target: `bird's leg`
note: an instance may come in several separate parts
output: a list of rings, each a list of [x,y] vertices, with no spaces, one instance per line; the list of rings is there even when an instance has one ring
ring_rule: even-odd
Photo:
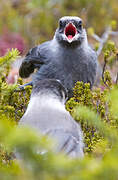
[[[24,91],[26,86],[33,86],[33,82],[31,80],[31,82],[24,84],[18,87],[18,89],[14,90],[18,92],[19,91]]]
[[[21,90],[25,90],[23,89],[27,86],[33,86],[33,82],[32,81],[30,82],[20,86],[19,87]]]

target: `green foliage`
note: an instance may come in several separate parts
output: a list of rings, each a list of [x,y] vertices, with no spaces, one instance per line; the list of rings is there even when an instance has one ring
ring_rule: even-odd
[[[96,180],[100,178],[104,180],[107,179],[113,180],[117,179],[118,173],[117,158],[118,160],[118,135],[116,129],[111,129],[109,125],[102,121],[98,115],[93,111],[88,108],[83,106],[75,107],[74,116],[76,119],[80,116],[83,120],[88,122],[90,126],[95,126],[104,137],[104,138],[97,146],[95,150],[96,154],[99,152],[100,154],[89,157],[85,156],[85,159],[70,159],[66,157],[61,154],[53,154],[53,144],[45,137],[39,136],[32,130],[24,128],[18,128],[12,123],[4,116],[0,116],[0,140],[2,144],[2,151],[3,149],[7,150],[7,154],[10,155],[9,153],[15,149],[17,149],[23,159],[19,161],[17,160],[9,160],[9,161],[5,159],[0,162],[1,167],[0,170],[0,175],[1,179],[11,179],[15,180],[20,179],[32,179],[30,180],[38,179],[42,179],[46,180],[55,179],[65,180],[67,179],[71,180],[80,178],[80,180],[89,179],[96,179]],[[35,150],[41,151],[44,149],[48,151],[48,152],[44,154],[37,154]]]
[[[6,55],[2,57],[0,57],[0,76],[4,74],[4,76],[7,76],[10,68],[10,64],[17,58],[19,57],[19,53],[17,49],[13,49],[10,51],[9,49]],[[6,72],[5,70],[6,68]]]
[[[93,91],[90,90],[90,86],[88,83],[84,84],[82,83],[84,82],[77,82],[74,89],[74,97],[69,100],[66,105],[68,111],[73,115],[75,108],[79,106],[83,106],[83,105],[88,107],[95,112],[99,114],[103,121],[107,122],[108,118],[109,120],[109,122],[108,123],[112,125],[114,124],[113,119],[111,122],[112,115],[108,110],[111,102],[107,101],[107,96],[108,90],[106,89],[103,91],[102,91],[98,88],[97,88]],[[83,118],[80,117],[82,116],[78,116],[78,118],[81,123],[84,133],[86,148],[85,147],[86,152],[92,152],[94,146],[99,140],[100,142],[101,137],[99,133],[94,126],[89,126],[87,121],[84,122]],[[86,114],[85,112],[85,116],[87,116]]]
[[[112,29],[116,29],[117,25],[117,22],[114,20],[112,20],[110,24],[111,24]]]
[[[0,90],[0,111],[1,113],[5,113],[8,118],[12,118],[14,121],[18,121],[22,116],[23,115],[25,110],[26,110],[27,105],[31,91],[30,87],[26,87],[25,92],[20,92],[16,91],[17,87],[21,84],[22,84],[22,80],[19,79],[18,83],[20,84],[18,85],[8,85],[6,82],[6,78],[10,69],[10,66],[13,61],[19,56],[19,53],[17,49],[11,49],[13,50],[9,51],[8,52],[4,57],[0,57],[0,61],[1,65],[0,70]]]
[[[30,87],[26,87],[24,92],[16,92],[16,90],[18,86],[16,85],[8,85],[5,81],[4,83],[1,79],[0,84],[0,101],[1,99],[0,106],[0,112],[5,113],[6,113],[7,117],[14,119],[14,121],[18,121],[22,116],[24,113],[24,112],[26,109],[29,99],[30,93],[31,93],[31,89]]]
[[[0,58],[0,66],[2,66],[4,64],[10,64],[11,63],[18,57],[19,53],[17,49],[11,49],[13,50],[9,51],[8,52],[5,56],[1,57]]]
[[[88,27],[88,31],[87,29],[89,35],[93,35],[95,33],[93,28],[91,26],[89,29]]]
[[[85,27],[92,27],[95,31],[97,34],[101,34],[105,29],[105,27],[109,24],[114,28],[112,29],[117,29],[117,25],[116,23],[118,20],[117,12],[118,12],[117,0],[111,0],[113,1],[107,0],[99,0],[101,1],[95,0],[72,0],[74,1],[66,0],[32,0],[28,1],[24,0],[8,0],[4,1],[1,1],[0,22],[0,32],[1,36],[4,32],[4,30],[6,30],[20,33],[25,39],[28,43],[28,46],[31,46],[38,42],[38,43],[46,40],[51,39],[57,26],[57,18],[58,20],[61,16],[68,15],[74,15],[79,16],[83,19]]]

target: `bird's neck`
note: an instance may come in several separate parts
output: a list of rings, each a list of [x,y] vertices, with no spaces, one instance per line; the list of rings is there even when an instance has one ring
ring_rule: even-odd
[[[81,43],[77,42],[76,44],[76,42],[72,43],[65,42],[63,41],[61,42],[57,40],[55,36],[54,37],[52,41],[53,48],[54,47],[56,47],[52,49],[58,49],[62,48],[62,47],[66,49],[67,47],[69,51],[70,48],[70,50],[75,49],[82,49],[87,50],[88,48],[88,44],[87,35],[85,34],[84,38]]]
[[[37,95],[31,96],[30,102],[28,106],[27,110],[30,110],[30,108],[33,108],[34,110],[38,108],[44,108],[45,110],[45,107],[50,107],[50,108],[52,107],[54,109],[65,109],[65,101],[62,99],[61,101],[59,97],[54,94],[39,94]]]

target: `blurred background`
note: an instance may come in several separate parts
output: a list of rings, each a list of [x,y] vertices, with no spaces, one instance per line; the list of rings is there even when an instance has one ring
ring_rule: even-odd
[[[84,23],[84,27],[87,29],[92,27],[97,35],[102,35],[108,25],[112,22],[114,25],[114,30],[117,30],[118,12],[118,0],[79,0],[71,0],[73,1],[67,0],[0,0],[0,56],[4,55],[8,49],[17,48],[20,52],[22,56],[32,47],[45,41],[52,39],[56,28],[57,28],[59,18],[66,15],[73,16],[78,16],[82,18]],[[98,43],[89,35],[89,41],[95,48],[95,43]],[[112,37],[117,47],[118,43],[118,37]]]

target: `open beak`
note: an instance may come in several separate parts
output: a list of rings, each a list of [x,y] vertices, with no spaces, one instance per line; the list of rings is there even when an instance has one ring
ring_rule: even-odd
[[[64,32],[67,38],[68,42],[70,42],[70,44],[73,40],[73,39],[77,33],[77,30],[75,26],[71,23],[69,23],[65,28],[65,32]]]

